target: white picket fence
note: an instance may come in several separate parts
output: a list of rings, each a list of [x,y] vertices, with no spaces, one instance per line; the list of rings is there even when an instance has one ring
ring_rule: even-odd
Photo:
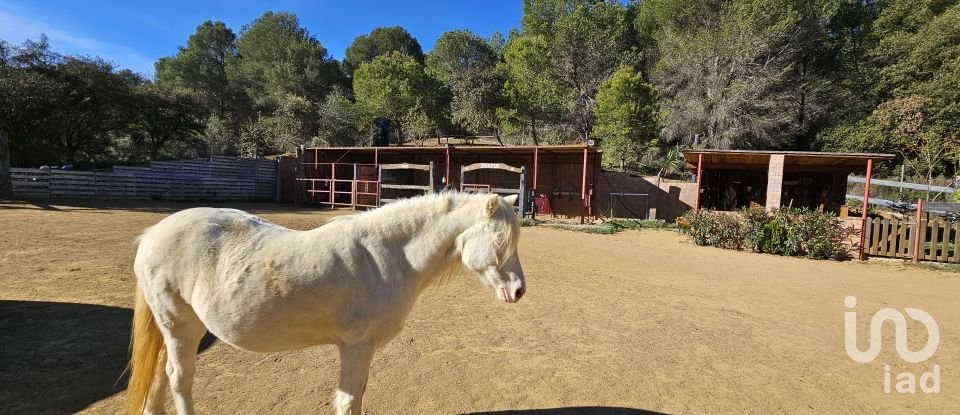
[[[111,171],[97,172],[62,170],[13,168],[11,172],[14,196],[24,197],[186,200],[275,200],[277,196],[277,162],[273,160],[243,159],[230,157],[214,156],[208,161],[152,161],[149,167],[134,167],[114,166]]]

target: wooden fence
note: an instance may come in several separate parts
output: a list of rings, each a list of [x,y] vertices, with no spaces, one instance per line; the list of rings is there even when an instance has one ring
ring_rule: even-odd
[[[941,262],[960,263],[960,249],[957,249],[957,242],[960,235],[960,223],[953,223],[940,219],[935,219],[928,221],[922,221],[918,233],[916,220],[872,218],[868,218],[866,225],[867,233],[864,248],[866,253],[871,256],[911,259],[914,255],[915,238],[920,237],[918,259],[923,260]]]
[[[277,192],[277,163],[273,160],[242,159],[214,156],[208,161],[152,161],[149,167],[134,167],[114,166],[111,171],[95,172],[48,169],[30,169],[14,168],[11,172],[14,196],[25,197],[89,198],[122,199],[203,200],[275,200]]]

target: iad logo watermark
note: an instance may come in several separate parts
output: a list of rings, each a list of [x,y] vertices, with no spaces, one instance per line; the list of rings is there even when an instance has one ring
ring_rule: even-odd
[[[890,308],[885,308],[876,312],[871,319],[869,348],[865,351],[858,350],[857,341],[857,311],[845,311],[845,348],[848,355],[854,360],[861,363],[868,363],[877,358],[881,351],[882,331],[885,322],[892,322],[895,330],[895,347],[900,358],[909,363],[922,363],[931,358],[939,347],[940,339],[939,326],[932,316],[923,310],[912,308],[905,308],[906,314],[911,318],[921,323],[926,329],[928,334],[926,345],[918,351],[910,350],[907,343],[907,320],[901,311]],[[922,372],[919,378],[919,387],[923,393],[940,393],[940,367],[934,363],[931,372]],[[915,393],[918,385],[917,376],[909,370],[896,375],[895,391],[899,393]],[[884,368],[884,393],[891,393],[891,367],[888,363]],[[847,296],[844,301],[847,308],[853,310],[858,303],[855,296]]]

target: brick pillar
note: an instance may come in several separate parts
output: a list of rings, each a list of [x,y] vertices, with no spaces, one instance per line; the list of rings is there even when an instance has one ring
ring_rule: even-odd
[[[767,189],[766,202],[766,210],[769,211],[780,208],[781,202],[783,178],[784,160],[785,155],[771,155],[769,160]]]

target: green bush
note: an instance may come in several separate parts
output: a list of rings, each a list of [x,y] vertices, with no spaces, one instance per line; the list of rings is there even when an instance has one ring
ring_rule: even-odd
[[[728,249],[745,250],[790,256],[802,256],[815,259],[842,258],[846,255],[843,243],[846,235],[843,227],[833,215],[806,209],[784,209],[769,212],[745,209],[738,212],[691,211],[685,214],[682,219],[688,226],[687,232],[697,245],[714,246]]]

